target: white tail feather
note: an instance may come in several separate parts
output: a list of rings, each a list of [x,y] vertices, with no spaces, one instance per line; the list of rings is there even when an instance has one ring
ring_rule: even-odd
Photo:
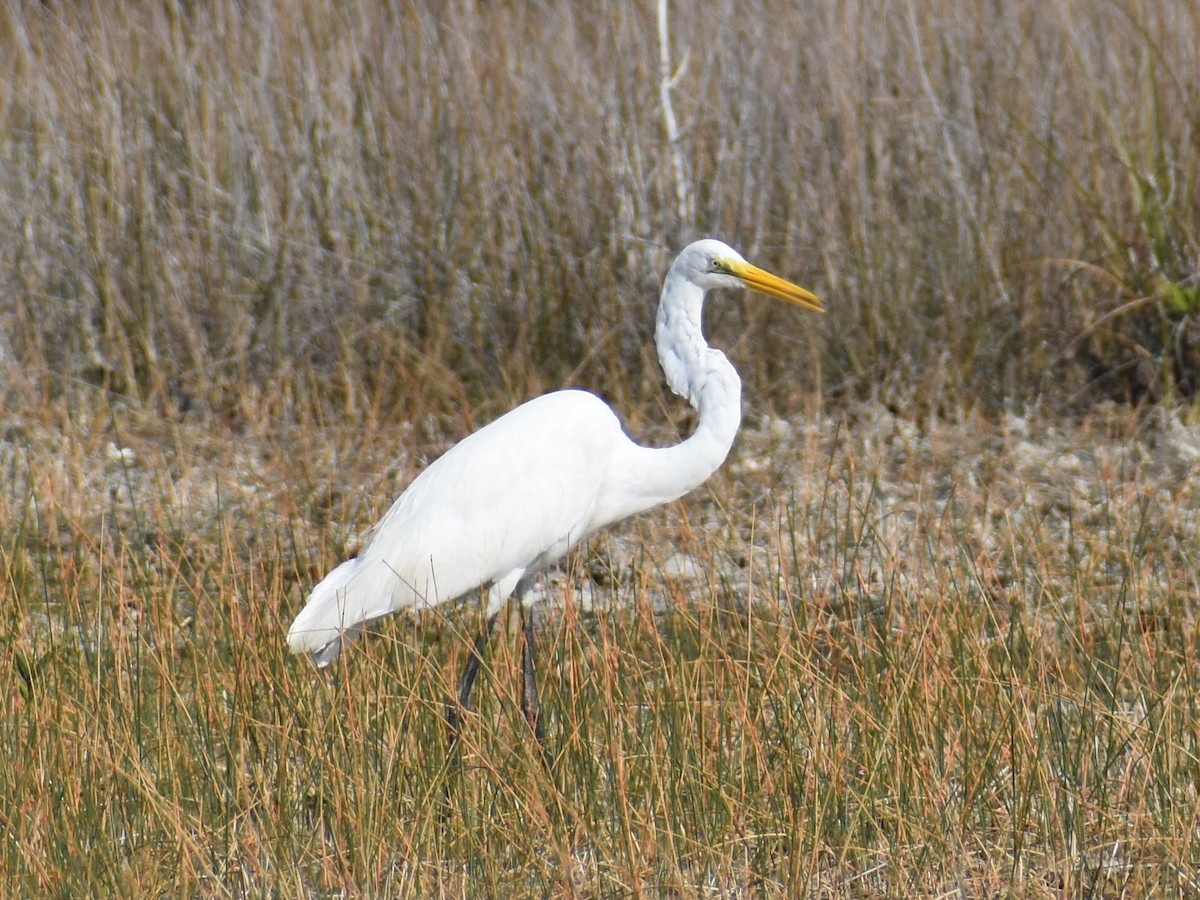
[[[293,622],[288,632],[287,639],[292,653],[306,653],[318,667],[325,667],[337,656],[343,646],[357,637],[367,622],[386,614],[390,610],[386,605],[381,609],[364,609],[362,591],[355,589],[352,581],[362,561],[357,558],[343,562],[329,573],[311,592],[304,607]],[[375,597],[376,605],[381,598]]]

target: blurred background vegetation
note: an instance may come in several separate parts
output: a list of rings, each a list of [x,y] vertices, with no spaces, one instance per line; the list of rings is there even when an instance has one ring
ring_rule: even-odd
[[[1193,2],[715,2],[672,10],[673,92],[691,204],[680,222],[659,94],[654,6],[646,3],[304,2],[214,3],[10,4],[0,18],[0,398],[26,409],[100,388],[157,412],[302,423],[370,413],[406,420],[449,414],[456,430],[561,383],[587,386],[614,400],[633,418],[658,410],[664,394],[649,335],[659,284],[673,253],[692,237],[714,235],[826,297],[830,313],[819,320],[732,295],[713,305],[708,326],[750,382],[756,406],[787,410],[803,400],[881,399],[896,411],[975,408],[987,414],[1036,406],[1071,415],[1102,401],[1189,400],[1200,384],[1200,11]]]

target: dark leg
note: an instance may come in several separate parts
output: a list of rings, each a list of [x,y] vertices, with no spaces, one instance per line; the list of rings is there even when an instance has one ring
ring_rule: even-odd
[[[461,711],[468,708],[470,695],[484,655],[496,617],[495,614],[486,620],[482,633],[476,639],[472,652],[464,669],[459,685],[457,699],[447,704],[446,715],[450,733],[450,741],[452,746],[458,742]]]
[[[544,745],[544,734],[540,719],[540,705],[534,667],[535,646],[534,615],[532,608],[526,608],[522,604],[522,615],[524,622],[524,640],[522,666],[523,676],[522,708],[528,723],[539,743]]]
[[[449,734],[449,745],[447,756],[448,765],[456,756],[455,752],[460,735],[461,715],[463,710],[469,707],[470,695],[485,653],[496,616],[493,615],[486,620],[482,631],[477,638],[460,680],[456,698],[452,697],[446,704],[446,716]],[[448,773],[443,789],[443,824],[450,822],[452,786],[456,783],[456,777]]]

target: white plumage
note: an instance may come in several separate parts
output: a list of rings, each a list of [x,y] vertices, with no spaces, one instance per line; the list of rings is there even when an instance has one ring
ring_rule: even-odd
[[[669,386],[699,410],[698,429],[683,443],[663,449],[641,447],[627,438],[614,412],[593,393],[567,389],[532,399],[462,440],[429,466],[406,489],[375,528],[358,557],[336,567],[315,587],[288,632],[291,651],[310,654],[318,666],[330,663],[344,643],[367,623],[398,610],[432,607],[484,586],[488,588],[487,614],[489,621],[515,591],[520,598],[536,574],[598,529],[687,493],[705,480],[725,459],[740,424],[740,379],[724,355],[706,345],[701,332],[701,309],[705,293],[713,288],[747,286],[818,311],[821,301],[805,290],[753,266],[721,241],[705,240],[690,244],[676,259],[665,280],[657,318],[656,344]]]

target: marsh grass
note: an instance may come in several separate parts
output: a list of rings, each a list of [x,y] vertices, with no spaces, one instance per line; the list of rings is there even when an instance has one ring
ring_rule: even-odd
[[[915,426],[871,405],[846,418],[747,431],[729,468],[700,499],[627,525],[555,574],[546,590],[539,669],[549,741],[544,759],[520,715],[516,635],[499,634],[453,756],[442,715],[478,623],[472,604],[386,622],[323,676],[288,655],[281,636],[306,587],[330,562],[332,521],[315,514],[334,488],[380,470],[352,431],[265,436],[213,453],[203,432],[181,429],[165,442],[133,417],[115,415],[66,435],[45,431],[5,459],[2,660],[1,862],[15,890],[40,893],[203,894],[713,894],[848,896],[1010,892],[1025,896],[1190,893],[1197,862],[1198,698],[1194,492],[1175,488],[1192,433],[1167,419],[1140,422],[1116,411],[1069,431],[1014,420],[1006,431],[969,421]],[[281,485],[269,460],[295,458],[298,446],[347,460],[313,488]],[[119,419],[133,464],[104,446]]]
[[[658,105],[658,49],[649,5],[296,3],[5,5],[0,22],[0,869],[15,895],[1150,896],[1200,892],[1196,461],[1200,445],[1188,423],[1196,375],[1200,24],[1194,4],[718,4],[671,12],[676,110],[694,220],[677,221],[677,183]],[[664,266],[683,240],[711,232],[828,298],[828,315],[805,318],[732,296],[710,304],[707,327],[745,375],[749,419],[727,467],[696,496],[601,536],[547,579],[540,673],[549,741],[543,758],[518,713],[517,638],[499,637],[453,756],[442,716],[478,624],[473,603],[384,623],[325,675],[288,656],[282,635],[311,584],[346,555],[423,464],[501,410],[550,386],[581,384],[612,398],[638,438],[665,444],[688,426],[652,359],[648,325]]]
[[[658,53],[652,5],[389,4],[363,1],[343,4],[137,3],[100,8],[7,6],[0,21],[4,55],[0,195],[1,356],[10,400],[38,404],[87,381],[169,412],[321,422],[374,413],[416,421],[457,409],[462,420],[568,381],[601,390],[638,414],[662,402],[661,383],[644,330],[669,255],[688,238],[713,233],[831,299],[823,322],[784,315],[752,299],[713,305],[712,328],[739,344],[741,368],[761,401],[789,407],[818,386],[837,398],[885,397],[901,406],[1012,408],[1037,400],[1076,414],[1097,400],[1186,399],[1193,390],[1200,195],[1197,125],[1200,23],[1193,3],[1001,5],[715,3],[672,12],[673,55],[681,67],[672,92],[693,221],[677,221],[677,180],[658,102]]]

